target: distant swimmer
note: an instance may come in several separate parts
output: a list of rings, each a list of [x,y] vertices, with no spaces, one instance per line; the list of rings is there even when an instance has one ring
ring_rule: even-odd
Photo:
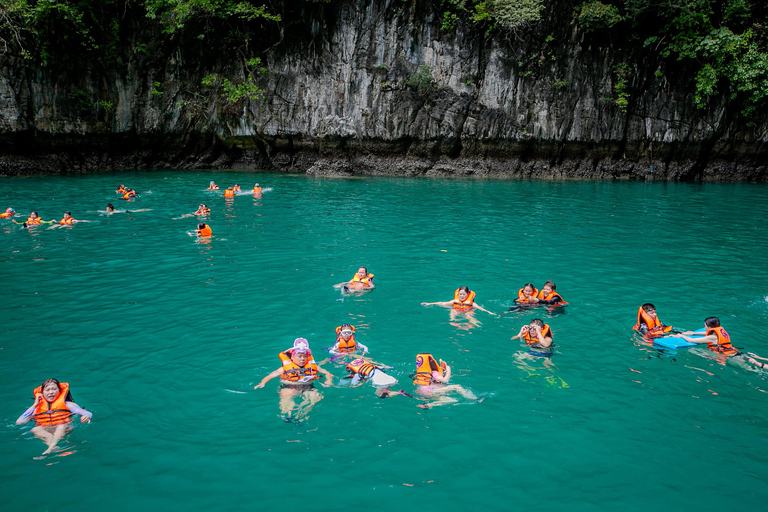
[[[212,237],[212,232],[211,227],[204,223],[199,223],[197,229],[195,233],[197,236],[202,238],[205,237]]]
[[[49,447],[42,454],[47,455],[56,449],[58,443],[68,430],[72,414],[79,414],[81,423],[89,423],[93,415],[75,403],[71,395],[68,383],[60,383],[55,379],[48,379],[33,391],[34,401],[33,405],[16,420],[16,424],[24,424],[34,417],[36,424],[32,429],[32,433]]]
[[[361,355],[367,354],[369,348],[357,341],[355,334],[355,327],[349,324],[344,324],[336,328],[336,341],[330,350],[330,354],[350,354],[362,350]]]
[[[225,198],[230,197],[234,197],[235,193],[233,187],[228,187],[224,192],[224,196]]]
[[[128,189],[122,184],[120,184],[115,192],[118,194],[124,194],[128,192]]]
[[[117,213],[134,213],[138,212],[151,211],[151,209],[147,209],[125,210],[116,210],[113,204],[109,203],[106,207],[104,211],[100,211],[101,213],[105,213],[109,215]]]
[[[241,191],[241,187],[237,184],[235,184],[232,188],[234,193],[240,193]]]
[[[259,389],[264,387],[266,383],[279,376],[281,384],[279,391],[280,399],[280,410],[286,422],[295,422],[303,420],[311,410],[323,397],[314,386],[314,382],[323,374],[326,379],[321,385],[328,388],[332,385],[333,375],[318,365],[313,358],[308,342],[305,338],[297,338],[294,342],[293,347],[279,353],[278,356],[282,363],[281,367],[267,375],[253,389]],[[296,402],[297,397],[302,397],[302,401],[297,407]]]
[[[32,211],[29,216],[23,224],[26,226],[33,226],[37,225],[54,223],[59,222],[54,219],[49,221],[42,220],[35,211]],[[13,222],[20,224],[14,220]]]
[[[361,266],[351,280],[334,285],[335,288],[340,288],[345,292],[372,289],[375,287],[373,282],[374,274],[368,272],[367,267]]]
[[[741,354],[731,343],[730,337],[723,327],[721,327],[718,317],[707,317],[704,322],[706,328],[704,337],[691,337],[695,333],[689,330],[679,334],[672,334],[671,337],[681,338],[690,343],[699,344],[706,344],[708,349],[715,352],[726,356],[726,358]]]
[[[122,199],[127,200],[133,199],[137,197],[137,193],[132,189],[128,189],[122,194],[124,195],[120,198]]]
[[[361,357],[354,359],[347,364],[346,369],[350,375],[351,381],[350,385],[354,387],[364,382],[370,382],[376,389],[376,395],[382,398],[399,394],[410,396],[401,390],[395,394],[390,391],[390,387],[398,383],[397,379],[385,373],[382,367]]]
[[[63,217],[59,222],[60,225],[70,225],[74,223],[83,222],[91,222],[87,220],[81,220],[75,219],[71,216],[71,212],[67,211],[68,212],[64,212]]]
[[[209,214],[211,210],[204,204],[200,204],[200,205],[194,215],[204,215]]]
[[[1,213],[0,214],[0,218],[10,218],[14,216],[15,215],[15,211],[12,207],[8,207],[5,212]]]
[[[432,355],[428,353],[421,353],[416,355],[416,373],[412,375],[414,378],[413,383],[416,387],[416,393],[428,399],[435,399],[435,401],[422,405],[422,407],[428,408],[457,402],[453,397],[446,396],[453,392],[458,393],[465,398],[473,400],[479,400],[475,394],[459,385],[448,385],[451,378],[451,368],[442,360],[438,363]]]
[[[208,189],[211,190],[219,190],[218,184],[217,186],[214,181],[210,181]]]
[[[517,335],[512,337],[511,340],[520,339],[525,341],[531,355],[539,357],[551,357],[553,350],[553,335],[550,326],[544,323],[542,319],[532,319],[529,324],[522,327]]]
[[[257,196],[261,196],[262,194],[262,189],[258,183],[257,182],[254,186],[253,190],[253,194]]]
[[[637,322],[633,329],[648,338],[657,338],[666,335],[672,331],[673,327],[664,325],[660,320],[657,315],[655,306],[649,302],[639,307],[637,315]]]

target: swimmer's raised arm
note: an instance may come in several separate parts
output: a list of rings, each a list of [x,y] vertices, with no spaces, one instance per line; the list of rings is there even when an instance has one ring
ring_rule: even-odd
[[[82,408],[74,402],[66,401],[65,403],[68,409],[73,413],[81,415],[80,421],[83,423],[89,423],[93,415],[92,413]]]
[[[448,383],[451,377],[451,368],[449,365],[445,364],[444,372],[441,376],[441,373],[437,371],[432,371],[432,379],[437,382],[442,383]]]
[[[437,305],[441,306],[446,307],[452,306],[455,302],[455,300],[449,300],[451,301],[435,302],[423,302],[420,304],[424,306],[429,305]]]
[[[18,425],[27,423],[32,417],[39,400],[39,397],[36,397],[34,402],[32,406],[28,409],[16,420],[16,424]]]
[[[279,376],[283,373],[283,371],[282,367],[272,372],[263,378],[261,382],[255,386],[254,385],[254,389],[259,389],[264,387],[266,383],[275,378]]]
[[[368,347],[358,342],[357,345],[362,348],[362,355],[365,355],[369,351]]]
[[[522,326],[518,334],[510,339],[514,340],[517,339],[521,339],[525,337],[525,333],[528,331],[529,327],[528,325],[523,325],[525,326]]]

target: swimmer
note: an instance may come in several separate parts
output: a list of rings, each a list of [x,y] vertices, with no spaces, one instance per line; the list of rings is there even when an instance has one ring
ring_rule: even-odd
[[[211,210],[204,204],[200,204],[200,205],[194,215],[204,215],[209,214]]]
[[[44,224],[56,223],[58,221],[54,220],[46,221],[41,219],[35,211],[32,211],[29,216],[24,223],[25,227]],[[13,222],[19,224],[14,219]]]
[[[546,281],[541,290],[536,297],[531,299],[531,301],[537,304],[544,305],[558,306],[568,304],[563,299],[560,294],[556,292],[556,284],[552,281]]]
[[[752,352],[748,353],[747,361],[751,364],[761,369],[766,369],[766,363],[764,362],[757,361],[758,359],[762,361],[768,361],[768,358],[758,356]]]
[[[72,212],[66,211],[68,212],[64,212],[63,218],[59,221],[59,225],[70,225],[74,223],[83,222],[91,222],[87,220],[79,220],[72,218],[71,213]]]
[[[526,283],[522,288],[518,290],[517,297],[515,300],[515,303],[520,304],[532,304],[538,301],[536,297],[539,291],[530,283]]]
[[[466,286],[462,286],[455,290],[453,299],[449,301],[439,302],[422,302],[421,305],[437,305],[445,307],[451,307],[455,311],[471,312],[475,309],[483,311],[492,315],[496,315],[479,305],[474,303],[474,299],[477,295]]]
[[[204,223],[199,223],[196,232],[195,231],[196,236],[201,237],[212,237],[212,232],[211,227]]]
[[[428,399],[435,398],[436,401],[421,405],[421,407],[428,408],[457,402],[453,397],[446,396],[455,391],[465,398],[473,400],[479,400],[475,394],[459,385],[448,385],[452,374],[451,367],[442,360],[438,363],[430,353],[421,353],[416,356],[416,363],[417,369],[414,378],[413,383],[416,387],[416,393]]]
[[[92,417],[92,413],[78,406],[73,400],[67,383],[60,383],[55,379],[48,379],[33,391],[34,401],[33,405],[16,420],[16,424],[26,424],[33,416],[37,425],[32,428],[32,433],[49,447],[42,454],[47,455],[56,449],[58,443],[66,432],[70,423],[71,414],[79,414],[81,423],[89,423]]]
[[[297,338],[294,342],[293,347],[280,353],[278,356],[282,362],[282,366],[265,377],[253,389],[262,389],[267,382],[277,377],[281,378],[281,385],[279,390],[280,402],[280,410],[286,422],[292,422],[301,421],[323,397],[315,387],[313,381],[319,378],[319,374],[323,374],[327,379],[320,384],[325,387],[331,387],[333,378],[332,374],[318,365],[315,361],[310,351],[308,341],[304,338]],[[296,402],[296,397],[301,397],[302,401],[297,407]]]
[[[262,194],[262,189],[258,183],[254,184],[253,193],[255,196],[261,196]]]
[[[351,280],[334,285],[334,288],[341,289],[346,292],[353,290],[359,290],[372,289],[375,287],[373,282],[374,274],[368,273],[367,268],[363,266],[361,266]]]
[[[390,387],[398,383],[397,379],[385,373],[383,368],[361,357],[352,360],[347,364],[346,369],[350,374],[351,381],[350,385],[353,387],[359,385],[364,381],[369,381],[376,389],[376,395],[381,398],[401,394],[412,397],[401,390],[395,394],[390,391]]]
[[[128,200],[133,199],[137,197],[137,193],[132,189],[127,189],[124,193],[121,199]]]
[[[660,320],[657,315],[655,306],[649,302],[639,307],[637,315],[637,322],[633,329],[646,337],[653,338],[664,336],[672,330],[672,326],[665,326]]]
[[[219,190],[218,184],[217,186],[214,181],[210,181],[208,189],[211,190]]]
[[[241,187],[237,184],[235,184],[232,188],[234,193],[240,193],[241,191]]]
[[[540,357],[551,357],[553,348],[553,337],[550,326],[544,323],[542,319],[532,319],[529,324],[522,327],[517,335],[511,338],[512,340],[519,339],[523,339],[530,350],[529,354]]]
[[[235,194],[234,191],[233,187],[228,187],[224,192],[224,197],[234,197]]]
[[[706,330],[704,337],[690,337],[695,333],[692,331],[687,331],[677,334],[672,334],[671,337],[681,338],[691,343],[698,344],[706,344],[708,349],[717,353],[722,354],[727,358],[741,354],[738,350],[732,346],[730,338],[725,329],[720,326],[720,320],[716,317],[707,317],[704,322]]]
[[[365,355],[368,351],[368,347],[361,343],[357,342],[355,334],[355,327],[349,324],[344,324],[336,328],[336,341],[329,351],[332,354],[349,354],[355,352],[359,349],[363,349],[361,355]]]
[[[101,213],[105,213],[109,215],[116,213],[134,213],[139,212],[150,211],[153,209],[147,209],[125,210],[116,210],[113,204],[110,203],[106,206],[104,211],[98,211]]]
[[[15,211],[12,207],[8,207],[5,212],[1,213],[0,214],[0,218],[10,218],[14,216],[15,215]]]
[[[120,184],[115,192],[119,194],[124,194],[129,191],[127,190],[123,184]]]

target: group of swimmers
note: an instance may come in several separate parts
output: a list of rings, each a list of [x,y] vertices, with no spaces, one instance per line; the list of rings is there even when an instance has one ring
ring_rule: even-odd
[[[10,219],[14,224],[20,224],[24,227],[46,224],[71,225],[71,224],[81,222],[91,222],[87,220],[74,219],[70,211],[64,212],[62,219],[58,221],[54,219],[48,221],[41,219],[36,211],[32,211],[25,221],[20,223],[13,219],[16,213],[14,209],[9,206],[4,213],[0,213],[0,218]]]
[[[650,341],[663,337],[670,337],[681,338],[689,343],[698,344],[706,344],[708,349],[718,354],[725,360],[738,356],[744,356],[748,363],[763,369],[765,368],[765,363],[760,361],[768,361],[768,359],[749,352],[743,354],[737,348],[733,346],[729,335],[721,325],[718,317],[709,317],[705,319],[703,332],[687,331],[682,332],[674,330],[672,326],[665,325],[659,318],[654,304],[646,303],[639,307],[637,315],[637,321],[633,329]]]

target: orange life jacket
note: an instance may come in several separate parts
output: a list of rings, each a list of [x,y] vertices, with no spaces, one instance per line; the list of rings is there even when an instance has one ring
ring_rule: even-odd
[[[234,197],[234,190],[230,189],[226,189],[224,193],[224,196],[227,197]]]
[[[364,278],[360,279],[356,272],[354,276],[351,281],[352,282],[358,282],[366,286],[370,285],[372,280],[374,276],[374,274],[368,273]]]
[[[658,317],[652,318],[641,306],[638,310],[637,318],[637,322],[633,329],[634,330],[639,331],[640,327],[643,323],[647,326],[649,335],[657,336],[672,330],[673,326],[664,326],[661,322]]]
[[[524,292],[523,293],[524,288],[522,288],[518,290],[518,294],[516,302],[521,303],[527,303],[532,302],[531,300],[525,297]],[[539,291],[535,288],[534,287],[531,297],[536,297]]]
[[[59,222],[60,225],[71,225],[74,219],[71,217],[67,218],[62,218]]]
[[[356,373],[360,375],[363,379],[367,378],[372,371],[380,367],[376,365],[366,361],[362,358],[358,358],[348,363],[346,369],[351,373]]]
[[[0,218],[9,218],[13,216],[14,214],[14,212],[3,212],[5,213],[0,213]]]
[[[204,228],[200,229],[197,230],[198,235],[202,237],[208,237],[212,236],[212,231],[210,227],[206,224]]]
[[[459,295],[459,289],[456,289],[454,293],[454,298],[453,309],[458,310],[464,311],[471,310],[473,307],[474,298],[476,297],[476,293],[473,291],[469,291],[467,298],[463,301],[460,300]]]
[[[417,369],[414,377],[413,384],[419,386],[427,386],[433,384],[432,373],[433,371],[437,371],[443,376],[443,370],[441,366],[434,358],[431,354],[425,353],[421,353],[416,356]]]
[[[128,192],[127,190],[123,188],[118,188],[120,189],[116,190],[116,193],[123,194],[127,193]]]
[[[256,194],[261,194],[262,192],[262,188],[260,187],[254,187],[253,189],[253,193]]]
[[[524,339],[527,345],[531,345],[535,344],[539,342],[538,336],[535,336],[529,327],[529,329],[524,335]],[[549,337],[552,338],[553,336],[550,326],[547,323],[542,330],[542,336],[545,338]]]
[[[210,184],[209,186],[209,190],[217,190],[220,188],[215,184]]]
[[[56,397],[53,402],[49,402],[43,397],[41,385],[33,390],[34,397],[39,399],[34,411],[34,417],[37,425],[44,426],[51,426],[68,423],[70,419],[71,414],[66,405],[66,399],[69,394],[69,383],[59,383],[60,392]]]
[[[337,348],[338,353],[347,353],[354,352],[357,348],[356,344],[355,329],[353,325],[351,328],[352,334],[348,340],[345,340],[341,333],[341,326],[339,326],[335,329],[337,336],[336,340]]]
[[[198,211],[197,210],[196,214],[203,214],[210,213],[210,208],[205,208],[201,210],[199,208]]]
[[[237,185],[233,187],[233,192],[239,192],[241,191],[241,187],[238,185]]]
[[[31,218],[33,217],[28,217],[26,221],[27,224],[30,225],[40,225],[41,223],[41,218],[39,217]]]
[[[135,192],[126,191],[122,197],[122,199],[129,199],[133,197],[135,198],[136,196]]]
[[[282,372],[281,379],[294,382],[308,382],[318,378],[318,367],[310,351],[307,354],[307,361],[303,367],[299,366],[292,361],[289,353],[292,349],[281,352],[278,356],[282,363]]]
[[[739,353],[732,345],[728,334],[723,327],[716,327],[712,328],[708,328],[706,332],[706,337],[713,333],[717,336],[718,339],[716,343],[707,343],[708,348],[713,351],[727,355],[735,355]]]
[[[542,291],[538,293],[537,298],[541,300],[551,301],[552,300],[556,297],[560,297],[560,302],[556,303],[559,304],[568,304],[564,300],[561,295],[554,291],[550,292],[545,298],[543,290]]]

